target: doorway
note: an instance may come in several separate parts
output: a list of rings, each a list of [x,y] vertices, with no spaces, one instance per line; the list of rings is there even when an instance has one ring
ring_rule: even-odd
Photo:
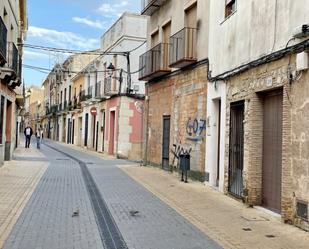
[[[231,107],[230,114],[230,133],[229,156],[229,172],[228,189],[229,193],[233,195],[238,198],[242,198],[243,194],[243,174],[244,152],[244,101],[239,101],[241,102],[236,102],[231,104],[230,109]]]
[[[262,204],[264,207],[277,213],[281,213],[281,194],[282,172],[282,123],[283,101],[283,95],[282,90],[270,92],[264,95],[263,104],[263,113],[264,117],[263,122],[263,145],[262,188]]]
[[[74,143],[75,129],[75,119],[73,119],[72,122],[72,138],[71,141],[73,145]]]
[[[219,185],[220,177],[220,159],[221,155],[220,150],[221,130],[221,99],[219,99],[216,104],[217,106],[217,111],[218,115],[217,120],[217,162],[216,183],[216,187],[220,186]]]
[[[162,168],[168,170],[169,170],[169,160],[170,142],[170,116],[163,116],[163,129],[162,148]]]
[[[115,133],[114,135],[115,131],[115,111],[111,111],[110,114],[110,125],[109,142],[109,146],[108,151],[110,155],[113,155],[114,153],[114,145]]]
[[[92,119],[93,123],[92,121],[92,148],[95,148],[96,136],[96,115],[92,115],[93,118]]]
[[[88,123],[89,115],[87,112],[85,115],[85,133],[84,142],[84,146],[87,147],[88,141]]]

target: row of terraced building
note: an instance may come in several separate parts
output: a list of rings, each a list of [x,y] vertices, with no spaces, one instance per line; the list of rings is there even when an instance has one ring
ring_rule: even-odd
[[[156,166],[168,170],[177,170],[179,166],[179,155],[184,152],[190,152],[191,176],[249,205],[260,206],[282,216],[283,221],[294,224],[308,230],[309,172],[309,105],[309,70],[309,28],[308,5],[305,0],[262,1],[252,0],[245,1],[229,0],[142,0],[142,15],[125,14],[102,36],[100,49],[89,54],[74,55],[62,64],[56,65],[44,83],[46,94],[46,115],[41,121],[47,137],[60,141],[86,147],[90,149],[134,160],[143,160],[144,164]]]

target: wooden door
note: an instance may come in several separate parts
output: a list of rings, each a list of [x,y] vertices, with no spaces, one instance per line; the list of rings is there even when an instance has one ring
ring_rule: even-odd
[[[163,130],[162,147],[162,167],[165,169],[169,169],[169,160],[170,142],[170,116],[164,116],[163,119]]]
[[[283,98],[282,91],[276,91],[268,94],[264,96],[264,109],[263,132],[263,162],[262,185],[262,205],[267,208],[277,213],[281,213],[281,195],[282,153],[282,106]]]

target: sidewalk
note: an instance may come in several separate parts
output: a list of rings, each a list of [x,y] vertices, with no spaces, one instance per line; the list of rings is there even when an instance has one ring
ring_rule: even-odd
[[[164,202],[168,204],[184,217],[206,234],[216,241],[225,248],[250,249],[309,249],[309,234],[295,227],[281,223],[280,218],[274,216],[266,211],[255,208],[248,208],[241,203],[209,187],[197,182],[191,182],[188,184],[181,183],[176,175],[168,173],[160,169],[150,167],[126,166],[122,166],[121,169],[134,179],[145,187]]]
[[[13,227],[31,196],[48,165],[48,162],[44,162],[44,156],[38,150],[34,149],[32,144],[33,147],[29,149],[21,148],[16,149],[13,156],[14,160],[5,163],[3,167],[0,167],[0,248],[2,248],[5,241],[8,237]]]

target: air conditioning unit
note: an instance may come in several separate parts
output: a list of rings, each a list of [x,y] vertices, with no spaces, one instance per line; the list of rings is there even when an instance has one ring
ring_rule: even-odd
[[[309,68],[309,57],[308,52],[300,52],[302,53],[298,53],[296,57],[296,67],[297,71],[300,71],[305,70]]]
[[[304,24],[300,26],[295,28],[293,32],[293,37],[299,39],[304,38],[309,36],[309,24]]]

